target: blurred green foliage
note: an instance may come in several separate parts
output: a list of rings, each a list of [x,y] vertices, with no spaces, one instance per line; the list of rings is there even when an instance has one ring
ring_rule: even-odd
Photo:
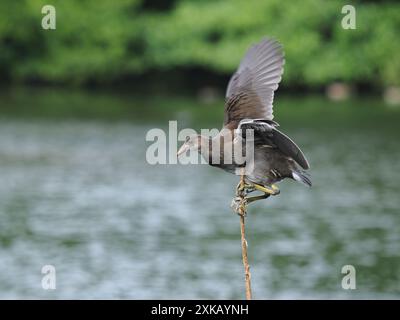
[[[0,72],[3,81],[13,82],[30,81],[81,84],[93,82],[109,83],[130,75],[138,75],[159,70],[200,67],[211,72],[228,75],[235,69],[248,46],[266,36],[274,37],[283,43],[286,52],[285,85],[317,87],[336,80],[380,87],[391,84],[400,85],[400,43],[399,39],[400,21],[400,2],[364,1],[353,1],[357,15],[357,30],[344,30],[341,26],[342,15],[341,8],[349,2],[337,0],[304,0],[300,2],[275,0],[158,0],[121,0],[117,1],[101,0],[11,0],[0,2]],[[53,4],[57,11],[57,30],[46,30],[41,29],[41,7],[46,4]]]

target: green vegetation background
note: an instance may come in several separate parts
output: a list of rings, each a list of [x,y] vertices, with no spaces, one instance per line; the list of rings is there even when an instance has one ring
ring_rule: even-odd
[[[25,0],[11,1],[0,1],[0,71],[1,81],[6,83],[35,82],[81,85],[93,83],[109,84],[135,77],[147,82],[157,81],[157,73],[162,72],[174,74],[179,70],[190,73],[193,78],[203,76],[200,71],[223,76],[229,75],[237,66],[247,47],[266,35],[274,37],[284,44],[287,60],[285,71],[285,86],[315,88],[334,81],[342,81],[377,88],[400,84],[400,1],[364,1],[316,0],[291,1],[273,0],[159,0],[115,0]],[[41,7],[46,4],[54,4],[57,14],[57,30],[46,31],[41,28]],[[345,30],[341,28],[342,8],[346,4],[354,4],[357,15],[357,30]]]

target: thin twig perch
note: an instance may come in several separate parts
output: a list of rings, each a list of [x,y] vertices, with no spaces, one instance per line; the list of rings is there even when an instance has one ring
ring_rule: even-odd
[[[242,250],[242,258],[244,267],[245,277],[246,299],[251,300],[252,298],[251,283],[251,278],[250,267],[248,261],[247,249],[248,247],[247,242],[245,236],[245,227],[246,205],[247,205],[245,197],[245,186],[244,175],[241,175],[240,182],[237,189],[237,197],[240,198],[240,203],[236,211],[240,217],[241,240]]]

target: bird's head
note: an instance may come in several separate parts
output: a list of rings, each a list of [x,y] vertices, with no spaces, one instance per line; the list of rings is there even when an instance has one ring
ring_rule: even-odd
[[[180,155],[185,153],[190,150],[191,151],[199,151],[201,147],[201,136],[196,134],[192,135],[190,135],[186,137],[185,143],[182,145],[177,153],[178,158]]]

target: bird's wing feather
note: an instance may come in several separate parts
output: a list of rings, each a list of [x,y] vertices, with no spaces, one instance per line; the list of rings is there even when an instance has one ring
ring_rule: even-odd
[[[283,73],[284,58],[282,47],[277,41],[266,38],[259,43],[250,48],[241,62],[237,70],[230,80],[226,93],[225,114],[224,125],[233,128],[237,127],[239,121],[246,118],[253,119],[260,118],[273,120],[273,105],[274,91],[277,89]]]
[[[237,131],[241,136],[245,138],[246,134],[246,129],[254,129],[254,140],[256,145],[261,143],[266,144],[272,147],[279,149],[282,153],[291,158],[295,161],[304,169],[309,169],[309,164],[306,158],[300,148],[286,135],[277,129],[275,124],[273,121],[266,119],[259,119],[255,120],[249,119],[245,119],[240,122]]]
[[[309,169],[310,167],[308,162],[306,158],[300,148],[296,145],[294,141],[289,138],[289,137],[280,131],[275,128],[274,127],[273,134],[273,140],[276,145],[277,145],[278,149],[284,153],[286,155],[290,157],[294,160],[304,169]]]

